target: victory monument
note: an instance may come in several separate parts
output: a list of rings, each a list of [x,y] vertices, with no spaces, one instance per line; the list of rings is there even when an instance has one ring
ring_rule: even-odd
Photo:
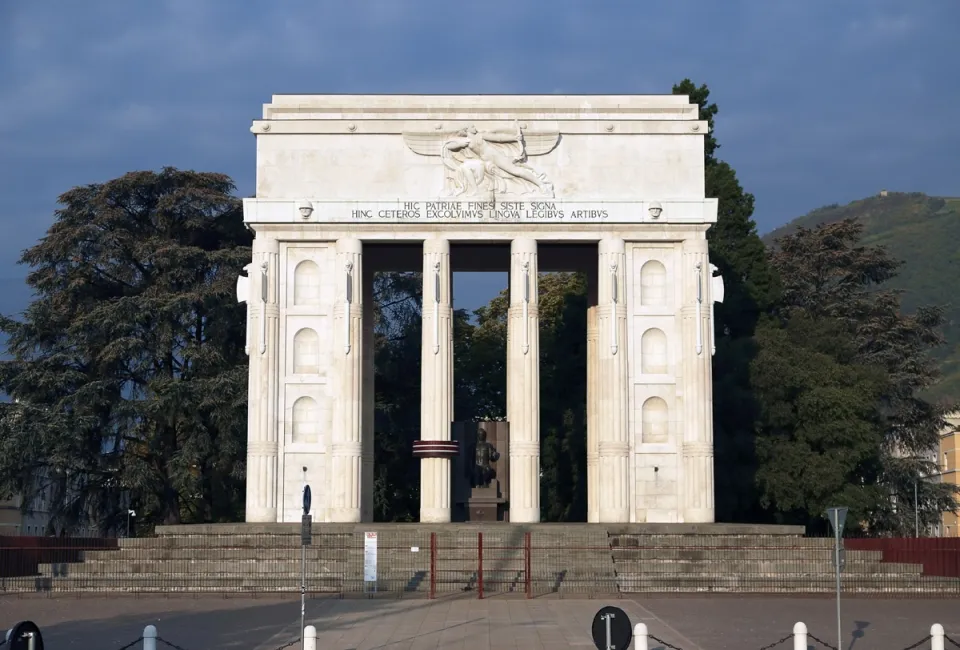
[[[299,522],[303,482],[312,486],[314,522],[372,522],[373,510],[373,273],[380,271],[423,271],[422,432],[412,451],[422,465],[420,520],[425,523],[451,522],[461,473],[480,490],[498,483],[511,523],[540,521],[538,272],[585,271],[589,280],[587,409],[588,521],[601,523],[714,522],[711,356],[714,348],[713,303],[722,300],[723,285],[709,259],[706,232],[717,216],[717,200],[704,196],[704,140],[708,127],[686,96],[421,96],[277,95],[251,127],[257,142],[256,198],[244,199],[244,221],[255,234],[252,261],[238,283],[238,298],[247,303],[247,349],[250,361],[246,516],[248,522]],[[509,271],[507,378],[507,434],[498,432],[496,448],[480,436],[479,458],[464,458],[464,440],[455,440],[452,277],[454,271]],[[499,479],[489,467],[498,458]]]

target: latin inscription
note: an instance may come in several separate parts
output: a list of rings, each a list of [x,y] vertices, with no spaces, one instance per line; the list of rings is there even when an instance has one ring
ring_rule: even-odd
[[[563,204],[553,201],[504,201],[500,202],[440,201],[407,202],[388,208],[352,209],[350,217],[357,221],[462,221],[472,222],[483,221],[599,221],[610,217],[607,209],[564,209]]]

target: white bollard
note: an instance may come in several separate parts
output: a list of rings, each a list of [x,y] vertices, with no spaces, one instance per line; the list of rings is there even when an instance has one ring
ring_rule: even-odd
[[[798,622],[793,626],[794,642],[794,650],[807,650],[807,633],[808,631],[806,625],[802,622]]]
[[[637,623],[634,628],[633,634],[635,647],[635,650],[648,650],[648,632],[646,624],[642,623]]]
[[[315,626],[309,625],[304,628],[303,635],[302,650],[317,650],[317,631]]]
[[[153,625],[148,625],[144,628],[143,635],[143,650],[157,650],[157,641],[158,633],[157,628]]]
[[[943,626],[940,624],[933,624],[930,631],[931,637],[931,650],[944,650],[945,646],[945,632]]]

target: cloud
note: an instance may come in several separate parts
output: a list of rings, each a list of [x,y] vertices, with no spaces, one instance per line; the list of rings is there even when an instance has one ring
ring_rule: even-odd
[[[163,0],[147,3],[101,0],[8,3],[0,2],[0,66],[6,74],[0,93],[0,179],[0,227],[12,234],[0,243],[0,276],[20,275],[12,260],[48,226],[56,196],[76,184],[106,180],[130,169],[154,169],[166,164],[228,172],[245,195],[253,188],[254,141],[248,129],[272,94],[296,92],[383,93],[665,93],[684,76],[708,85],[721,110],[717,124],[722,155],[735,166],[745,187],[756,194],[761,231],[822,204],[853,199],[897,179],[927,192],[960,193],[949,170],[960,142],[951,127],[960,89],[943,81],[952,78],[954,26],[960,23],[960,2],[869,0],[787,2],[657,3],[557,0],[548,4],[498,0],[471,5],[443,0],[286,1]]]

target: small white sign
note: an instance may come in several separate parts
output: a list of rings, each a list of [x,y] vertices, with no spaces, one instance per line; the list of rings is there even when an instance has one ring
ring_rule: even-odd
[[[414,553],[419,552],[419,547],[415,546],[410,548],[411,552],[415,552]]]
[[[364,582],[377,582],[377,532],[366,532],[364,540]]]

